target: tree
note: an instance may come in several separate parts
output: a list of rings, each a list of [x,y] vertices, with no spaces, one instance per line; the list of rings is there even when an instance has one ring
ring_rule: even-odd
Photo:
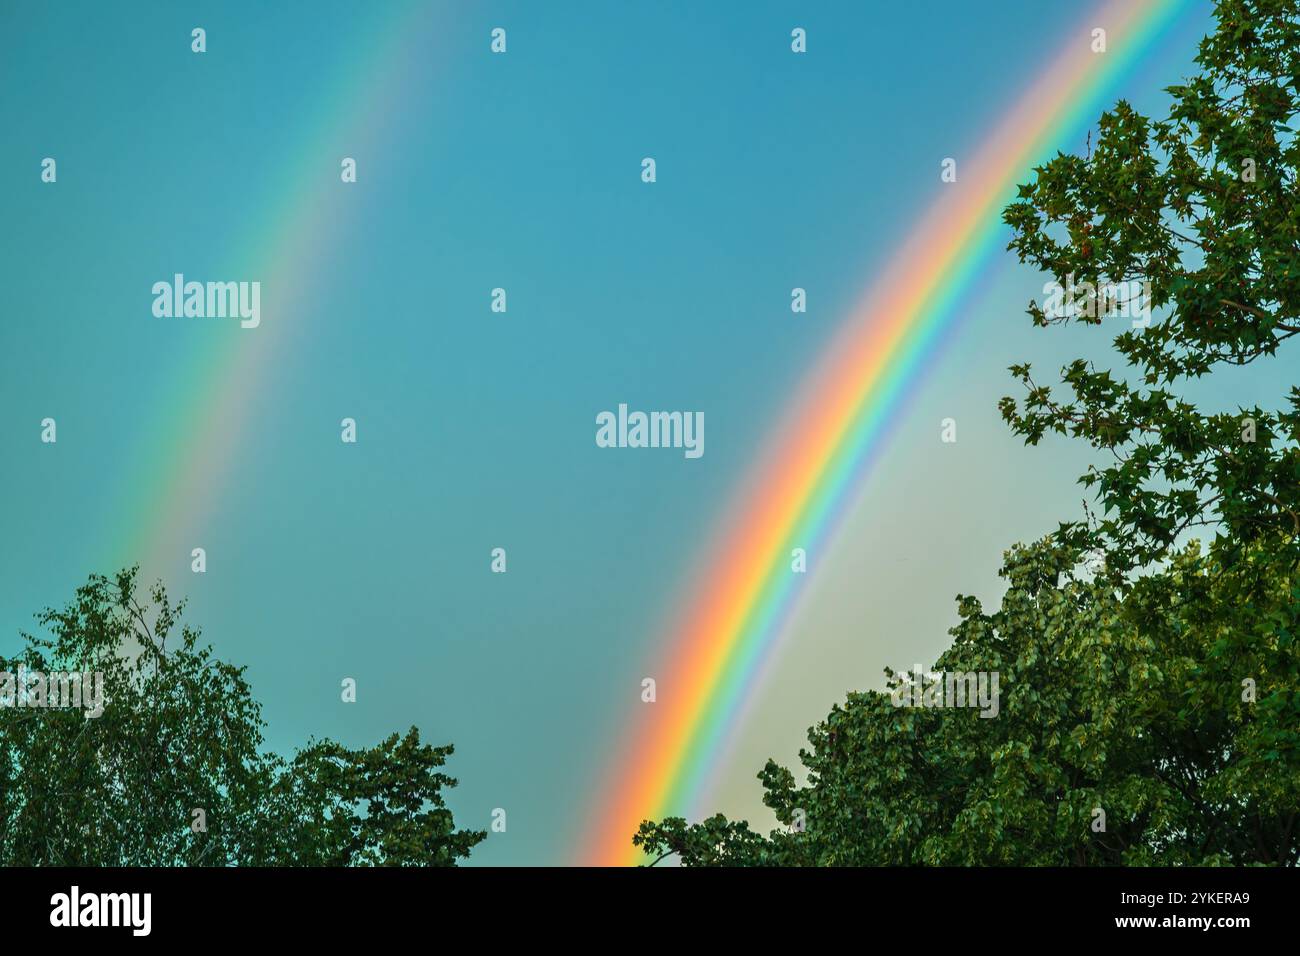
[[[1017,254],[1081,295],[1074,311],[1029,305],[1035,327],[1126,321],[1112,344],[1127,373],[1078,359],[1060,371],[1066,396],[1036,382],[1027,363],[1010,369],[1027,393],[999,404],[1006,422],[1031,446],[1051,433],[1086,442],[1109,458],[1080,477],[1098,505],[1034,546],[1012,548],[1002,571],[1010,584],[999,609],[987,615],[973,598],[960,598],[953,644],[935,666],[940,671],[997,671],[1006,694],[996,720],[962,709],[900,708],[879,691],[854,694],[809,733],[805,786],[771,760],[761,774],[767,804],[786,827],[765,837],[719,815],[693,827],[680,818],[644,823],[633,841],[658,857],[679,853],[684,864],[1295,864],[1300,861],[1300,658],[1294,640],[1300,620],[1300,390],[1293,385],[1277,410],[1241,406],[1204,411],[1183,394],[1197,378],[1273,358],[1300,329],[1300,138],[1300,1],[1218,0],[1215,31],[1200,44],[1197,76],[1172,88],[1170,115],[1154,122],[1122,101],[1100,117],[1095,150],[1046,162],[1004,213]],[[1132,323],[1134,288],[1148,296],[1159,321]],[[1205,548],[1186,539],[1196,528],[1213,534]]]
[[[1093,287],[1093,304],[1078,315],[1051,314],[1035,303],[1028,311],[1037,327],[1076,322],[1101,326],[1127,303],[1098,300],[1097,289],[1145,282],[1163,320],[1144,328],[1126,328],[1112,343],[1136,382],[1079,358],[1061,371],[1067,398],[1035,383],[1028,363],[1011,368],[1027,390],[1023,402],[1003,398],[1001,411],[1016,433],[1032,446],[1049,432],[1081,439],[1110,458],[1080,478],[1094,492],[1103,512],[1100,521],[1065,525],[1061,533],[1079,547],[1103,549],[1115,584],[1134,569],[1163,559],[1185,530],[1201,527],[1218,530],[1215,547],[1229,564],[1262,539],[1283,560],[1297,561],[1300,536],[1300,390],[1293,386],[1282,409],[1239,408],[1206,412],[1172,390],[1226,366],[1244,367],[1276,355],[1283,344],[1300,332],[1300,143],[1294,123],[1300,107],[1300,15],[1296,0],[1221,0],[1216,5],[1217,30],[1200,44],[1198,76],[1168,90],[1173,100],[1168,118],[1154,122],[1122,102],[1101,117],[1096,151],[1084,157],[1060,155],[1038,170],[1003,216],[1014,232],[1011,248],[1063,284]]]
[[[367,750],[351,750],[331,741],[314,742],[288,762],[263,750],[263,719],[241,668],[216,659],[197,631],[181,622],[185,602],[172,606],[161,583],[141,602],[134,567],[110,579],[93,575],[62,610],[48,609],[36,616],[47,635],[23,635],[26,645],[18,657],[0,662],[11,683],[0,686],[0,755],[0,865],[134,866],[139,865],[452,865],[487,835],[480,831],[456,830],[441,793],[457,782],[439,771],[454,750],[421,744],[416,728]],[[102,698],[94,702],[94,680],[82,682],[80,707],[65,706],[70,687],[52,674],[102,675]]]
[[[1296,647],[1289,637],[1300,623],[1300,576],[1282,577],[1270,561],[1255,566],[1259,580],[1227,575],[1194,545],[1176,555],[1168,570],[1127,597],[1081,568],[1072,549],[1045,541],[1009,552],[1003,573],[1010,584],[998,610],[987,614],[973,597],[959,597],[960,622],[935,670],[947,673],[998,673],[1001,693],[996,717],[983,717],[978,709],[901,706],[880,690],[854,693],[808,734],[810,746],[799,753],[809,780],[800,787],[790,771],[769,760],[761,775],[767,804],[784,826],[765,837],[720,815],[690,827],[681,817],[642,825],[634,841],[656,856],[678,854],[686,865],[1056,865],[1293,864],[1300,860],[1300,776],[1295,696]],[[1245,588],[1255,605],[1237,604]]]

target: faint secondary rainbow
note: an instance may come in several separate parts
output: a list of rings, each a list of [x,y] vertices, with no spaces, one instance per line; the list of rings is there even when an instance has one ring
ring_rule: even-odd
[[[309,325],[315,287],[332,246],[350,237],[346,222],[330,219],[329,207],[320,201],[323,190],[344,188],[339,181],[340,160],[347,155],[359,159],[359,183],[365,184],[365,163],[408,118],[421,67],[439,62],[433,54],[437,7],[414,0],[388,9],[369,25],[357,18],[352,49],[311,105],[313,119],[303,126],[298,149],[275,182],[275,193],[262,200],[260,213],[236,232],[241,241],[231,249],[230,265],[236,275],[263,283],[262,322],[256,330],[242,330],[238,324],[212,323],[201,347],[182,358],[157,385],[158,418],[141,432],[108,530],[100,539],[111,556],[97,556],[96,567],[116,567],[122,559],[142,564],[146,580],[188,567],[192,533],[218,512],[240,444],[257,402],[271,383],[273,361],[285,357],[285,343]],[[186,272],[184,263],[177,262],[173,271]]]
[[[580,850],[582,863],[627,865],[643,858],[629,840],[642,819],[686,812],[699,795],[772,654],[797,597],[800,576],[790,572],[790,549],[803,546],[814,557],[833,533],[879,449],[909,388],[922,376],[960,312],[960,300],[1005,237],[1000,212],[1033,167],[1093,124],[1109,93],[1186,5],[1185,0],[1110,0],[1093,9],[995,126],[977,154],[959,159],[959,182],[946,186],[885,267],[819,361],[741,492],[693,578],[698,583],[671,624],[666,658],[656,672],[658,703],[639,710],[627,738],[620,741],[609,784],[597,792],[593,826]],[[1107,30],[1107,53],[1092,52],[1092,28]]]

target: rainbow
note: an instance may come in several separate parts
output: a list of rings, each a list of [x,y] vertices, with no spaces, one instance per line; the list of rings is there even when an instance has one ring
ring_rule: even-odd
[[[1007,240],[999,213],[1032,168],[1091,125],[1118,82],[1187,5],[1181,0],[1109,0],[1088,14],[989,135],[977,154],[959,159],[958,183],[947,185],[883,269],[819,361],[742,488],[693,578],[703,584],[687,596],[669,629],[667,658],[656,672],[658,700],[652,709],[638,704],[638,718],[619,744],[609,786],[598,787],[591,827],[579,850],[579,862],[600,865],[635,864],[645,858],[629,841],[641,820],[682,813],[699,795],[741,722],[740,716],[772,659],[805,577],[790,572],[790,550],[802,546],[814,557],[832,537],[882,446],[909,390],[919,381],[961,313],[961,303],[982,268]],[[1090,49],[1094,26],[1107,29],[1107,53]]]
[[[156,387],[157,418],[141,428],[120,487],[111,499],[121,503],[108,518],[112,524],[95,538],[106,552],[94,556],[91,567],[119,567],[123,560],[140,562],[147,580],[187,570],[192,536],[220,509],[231,470],[255,408],[274,378],[270,372],[292,338],[310,326],[315,280],[327,269],[332,246],[350,235],[345,222],[330,219],[321,191],[340,187],[339,162],[346,154],[358,157],[364,182],[366,157],[378,154],[403,127],[411,90],[427,85],[433,39],[446,27],[445,13],[421,1],[395,5],[371,24],[351,23],[355,39],[347,60],[339,63],[330,87],[321,92],[299,138],[301,147],[284,167],[271,192],[253,207],[263,211],[237,231],[245,240],[229,249],[231,273],[263,282],[263,323],[254,331],[215,325],[201,348],[181,356]],[[185,271],[183,262],[163,272]]]

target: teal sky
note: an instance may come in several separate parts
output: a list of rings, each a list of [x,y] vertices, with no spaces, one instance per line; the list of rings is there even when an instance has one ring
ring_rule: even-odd
[[[759,448],[815,359],[938,188],[940,159],[970,152],[1093,4],[925,2],[906,4],[832,2],[348,4],[179,3],[0,5],[0,234],[6,306],[0,329],[0,653],[11,653],[39,607],[64,602],[87,574],[137,562],[190,600],[190,616],[225,659],[246,664],[275,748],[287,752],[314,734],[359,747],[415,723],[430,742],[455,742],[453,807],[462,826],[487,827],[493,807],[506,808],[509,827],[474,852],[475,863],[565,863],[663,635],[659,629]],[[1097,337],[1034,332],[1022,310],[1044,280],[1004,256],[988,268],[943,352],[908,405],[829,553],[819,556],[788,638],[705,805],[766,821],[754,775],[769,755],[791,762],[807,728],[850,689],[881,685],[881,667],[929,663],[945,645],[958,591],[996,599],[1001,551],[1078,514],[1083,456],[1059,443],[1025,450],[1007,433],[995,410],[1014,360],[1051,368]],[[138,483],[161,468],[162,487],[194,448],[219,440],[199,418],[178,437],[158,429],[168,410],[218,401],[197,374],[210,356],[254,348],[277,322],[292,322],[257,381],[218,377],[215,389],[250,388],[251,416],[236,431],[202,518],[166,516],[176,553],[142,555]],[[593,416],[622,402],[636,408],[704,411],[705,456],[597,449]],[[155,319],[150,286],[177,271],[197,280],[263,280],[263,328],[242,331],[232,319]],[[1194,2],[1127,80],[1124,94],[1145,111],[1161,110],[1208,24],[1209,3]],[[303,241],[284,215],[292,194],[315,212],[320,243],[293,289],[277,288],[276,235]],[[1278,381],[1241,379],[1239,393],[1273,401]],[[382,53],[395,36],[414,60],[396,71]],[[940,444],[939,421],[958,418],[958,444]],[[808,289],[808,313],[790,313],[791,287]],[[808,30],[808,54],[790,54],[792,27]],[[358,183],[338,181],[343,156],[358,159]],[[208,572],[191,574],[189,547],[206,548]],[[341,418],[358,420],[357,445],[339,442]],[[339,702],[342,677],[358,679],[358,703]],[[491,55],[489,31],[507,29],[508,53]],[[40,443],[40,421],[58,420],[58,444]],[[508,573],[489,572],[492,548],[508,550]],[[492,288],[508,290],[508,313],[489,311]],[[58,183],[40,182],[40,161],[57,158]],[[207,29],[207,53],[190,52],[191,28]],[[644,156],[656,158],[658,182],[640,182]]]

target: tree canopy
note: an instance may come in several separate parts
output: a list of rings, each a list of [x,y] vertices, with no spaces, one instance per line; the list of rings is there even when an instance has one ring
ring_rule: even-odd
[[[480,831],[457,830],[442,794],[457,782],[440,771],[454,748],[423,745],[416,727],[368,749],[352,750],[330,740],[313,741],[287,761],[264,749],[262,713],[241,668],[217,659],[183,618],[184,602],[172,605],[161,583],[140,596],[136,568],[109,578],[93,575],[66,606],[36,615],[45,633],[26,635],[22,653],[0,665],[16,682],[0,712],[0,865],[129,866],[205,865],[328,866],[373,865],[453,865],[487,835]],[[102,674],[102,712],[92,717],[86,699],[81,706],[15,706],[19,693],[30,703],[52,690],[33,680],[57,673],[94,674]]]

